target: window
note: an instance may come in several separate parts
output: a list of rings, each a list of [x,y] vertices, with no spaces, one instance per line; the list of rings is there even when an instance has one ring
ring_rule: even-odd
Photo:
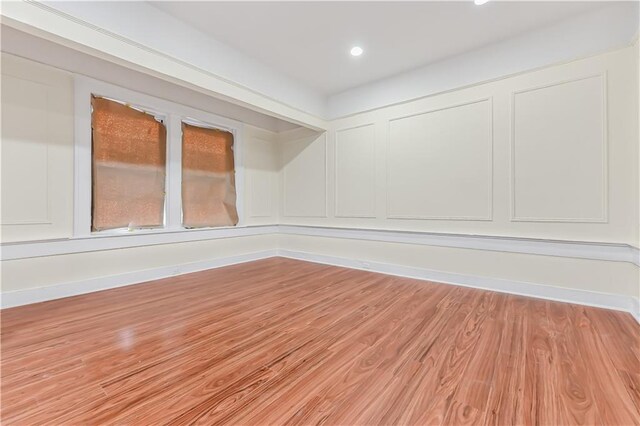
[[[132,228],[163,227],[164,218],[166,151],[166,127],[152,115],[111,100],[91,96],[92,112],[92,231],[120,228]]]
[[[211,229],[238,226],[242,221],[242,197],[237,195],[237,188],[242,188],[243,170],[240,159],[242,124],[237,122],[192,108],[84,77],[76,77],[75,84],[76,143],[75,148],[74,237],[94,237],[177,232],[207,232]]]
[[[198,227],[229,226],[238,224],[238,217],[236,209],[236,199],[233,148],[234,138],[231,132],[197,126],[182,122],[182,198],[183,226],[193,228]]]

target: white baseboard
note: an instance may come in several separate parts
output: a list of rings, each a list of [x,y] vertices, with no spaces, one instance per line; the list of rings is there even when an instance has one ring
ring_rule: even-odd
[[[263,251],[191,263],[144,270],[74,282],[66,283],[51,286],[1,293],[0,298],[0,305],[3,309],[8,308],[78,295],[125,286],[137,284],[163,278],[236,264],[277,256],[277,249]]]
[[[192,263],[158,268],[61,284],[45,287],[2,293],[0,297],[0,305],[3,309],[130,285],[136,284],[167,277],[278,256],[294,259],[369,271],[398,276],[500,292],[571,303],[629,312],[640,324],[640,301],[635,297],[573,289],[484,277],[478,277],[386,263],[375,262],[282,249],[272,249],[263,251]]]
[[[563,302],[616,310],[628,312],[640,323],[640,300],[635,297],[543,285],[494,278],[480,277],[430,270],[421,268],[331,256],[283,249],[278,249],[278,255],[282,257],[369,271],[398,276],[487,290]]]

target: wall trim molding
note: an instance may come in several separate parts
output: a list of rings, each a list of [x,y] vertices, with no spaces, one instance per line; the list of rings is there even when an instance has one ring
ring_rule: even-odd
[[[509,146],[510,222],[571,223],[609,223],[609,169],[608,152],[609,148],[608,113],[608,74],[606,70],[601,72],[575,78],[561,80],[518,90],[512,92],[510,96],[509,115],[510,125]],[[601,119],[602,127],[601,143],[603,188],[602,192],[602,217],[580,218],[548,217],[521,217],[517,215],[516,182],[516,96],[522,94],[588,80],[600,77],[601,81],[602,111]]]
[[[375,178],[371,183],[374,189],[373,194],[373,211],[368,213],[348,214],[340,212],[339,197],[340,186],[338,183],[340,175],[338,166],[340,158],[338,146],[340,141],[339,136],[341,133],[353,130],[363,129],[371,127],[373,132],[373,137],[369,143],[373,148],[373,171],[375,177],[377,162],[377,148],[376,144],[378,131],[375,121],[371,121],[362,124],[333,130],[334,151],[333,160],[333,179],[334,183],[333,200],[333,216],[339,218],[357,218],[376,219],[376,212],[377,200],[379,197],[375,188]]]
[[[432,108],[418,112],[400,115],[396,115],[386,120],[385,152],[386,157],[385,184],[386,198],[385,202],[386,214],[385,219],[404,220],[440,220],[463,221],[478,221],[485,222],[492,221],[494,216],[493,207],[494,193],[493,189],[494,177],[494,154],[495,150],[494,135],[494,107],[493,96],[488,96],[477,99],[456,103],[442,107]],[[392,123],[402,120],[454,109],[478,104],[488,102],[488,154],[487,158],[488,162],[487,167],[488,174],[487,203],[488,210],[486,216],[455,216],[390,214],[391,209],[389,184],[390,168],[391,130]]]
[[[326,131],[319,135],[307,136],[284,142],[286,145],[302,142],[310,139],[314,139],[310,145],[322,138],[324,154],[323,155],[324,184],[323,201],[323,212],[314,214],[292,214],[287,212],[287,167],[290,163],[285,164],[282,168],[282,180],[281,184],[282,192],[282,216],[292,218],[300,217],[309,218],[328,218],[329,207],[328,206],[328,192],[329,162],[328,156],[329,154],[329,145]]]
[[[174,265],[95,278],[58,284],[57,285],[0,293],[0,305],[2,309],[52,300],[89,293],[131,285],[139,284],[154,280],[195,272],[263,259],[277,256],[277,249],[262,251],[178,265]]]
[[[184,229],[177,231],[155,232],[146,232],[142,230],[131,233],[113,234],[101,236],[96,235],[88,237],[9,243],[1,244],[0,257],[1,261],[78,253],[168,244],[249,236],[272,234],[277,233],[278,225],[261,225],[259,226],[233,227],[213,229]]]
[[[506,252],[527,254],[622,262],[628,262],[640,266],[640,249],[627,244],[570,241],[469,234],[452,234],[442,233],[354,228],[321,227],[293,225],[278,225],[278,230],[280,234],[352,239],[371,241],[401,243],[445,247]]]
[[[278,256],[294,259],[379,273],[447,284],[536,298],[628,312],[640,323],[640,299],[630,296],[559,287],[494,278],[472,276],[438,271],[401,265],[367,261],[365,262],[359,260],[283,249],[278,249]]]
[[[59,284],[51,286],[0,293],[0,305],[2,309],[36,303],[142,283],[173,276],[274,257],[282,257],[355,269],[364,270],[385,274],[505,293],[629,312],[640,324],[640,300],[635,297],[558,287],[493,278],[471,276],[400,265],[368,261],[283,249],[271,249],[262,251],[191,263],[163,267]]]
[[[217,229],[169,231],[158,233],[140,233],[51,240],[5,243],[0,245],[0,261],[11,260],[86,252],[166,244],[260,235],[276,234],[338,238],[410,244],[537,255],[632,263],[640,267],[640,249],[627,244],[557,240],[469,234],[459,234],[362,228],[330,227],[298,225],[253,225],[255,226],[221,228]]]
[[[256,191],[252,190],[245,203],[245,209],[248,218],[268,218],[274,216],[274,204],[272,200],[277,198],[272,187],[271,191],[271,195],[268,199],[268,207],[266,212],[255,212],[254,209],[256,204],[254,198],[256,195]],[[252,136],[245,136],[243,147],[247,147],[249,140],[263,145],[272,144],[273,142],[265,138]],[[254,182],[261,179],[257,179],[253,173],[247,173],[246,180],[249,183],[248,188],[256,188]],[[268,179],[269,183],[272,183],[274,179],[270,173],[266,178],[264,176],[262,179]],[[244,151],[243,165],[247,165],[246,149]],[[241,187],[236,182],[236,189]]]

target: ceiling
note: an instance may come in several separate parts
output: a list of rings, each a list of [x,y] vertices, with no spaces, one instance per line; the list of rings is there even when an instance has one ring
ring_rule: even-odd
[[[477,7],[471,0],[440,2],[199,2],[177,1],[151,2],[154,6],[194,27],[326,95],[330,95],[422,66],[527,32],[601,7],[612,2],[491,2]],[[353,57],[348,53],[353,45],[360,45],[365,51],[361,57]]]

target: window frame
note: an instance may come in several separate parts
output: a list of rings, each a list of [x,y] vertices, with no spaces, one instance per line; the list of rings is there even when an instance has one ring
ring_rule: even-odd
[[[244,227],[244,200],[243,123],[180,104],[86,77],[76,76],[74,80],[74,109],[75,113],[74,134],[74,203],[73,238],[102,237],[141,235],[175,232],[197,232]],[[92,174],[91,170],[92,154],[91,113],[91,94],[130,105],[163,119],[167,134],[166,149],[165,214],[163,227],[140,229],[117,229],[98,231],[91,231]],[[238,224],[234,226],[194,228],[184,228],[182,224],[182,138],[181,125],[183,121],[190,123],[231,132],[234,138],[234,161],[236,188],[236,206],[238,214]]]

